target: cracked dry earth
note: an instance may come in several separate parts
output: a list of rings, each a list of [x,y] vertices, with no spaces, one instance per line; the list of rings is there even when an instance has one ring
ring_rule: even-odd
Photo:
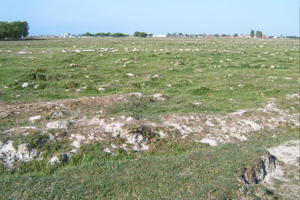
[[[84,144],[99,141],[107,141],[108,146],[102,151],[113,154],[117,153],[120,148],[127,152],[132,151],[145,151],[151,149],[151,143],[155,142],[155,138],[165,138],[178,136],[184,139],[191,136],[196,142],[210,144],[208,145],[215,146],[221,143],[240,141],[245,141],[254,134],[263,130],[273,130],[277,128],[288,126],[298,128],[299,126],[299,113],[278,108],[275,99],[271,99],[261,108],[247,109],[225,114],[193,114],[181,115],[175,114],[160,117],[160,122],[156,122],[146,119],[136,119],[129,116],[124,116],[113,118],[105,117],[105,111],[114,104],[128,101],[130,94],[123,96],[93,97],[86,97],[70,100],[61,100],[31,104],[17,105],[7,105],[0,102],[0,119],[11,118],[24,119],[30,125],[25,126],[13,127],[3,131],[1,135],[6,136],[12,140],[0,141],[0,156],[5,166],[9,168],[14,166],[18,161],[27,162],[33,159],[42,159],[43,153],[31,148],[27,143],[20,144],[16,148],[13,144],[13,138],[19,135],[40,134],[46,136],[44,140],[56,141],[67,140],[72,148],[69,152],[65,152],[59,155],[52,156],[49,161],[52,165],[60,161],[59,156],[67,159],[71,155],[76,153],[78,149]],[[299,94],[287,96],[287,99],[299,99]],[[271,149],[270,152],[276,156],[278,151]],[[281,160],[280,154],[278,154],[278,159]]]

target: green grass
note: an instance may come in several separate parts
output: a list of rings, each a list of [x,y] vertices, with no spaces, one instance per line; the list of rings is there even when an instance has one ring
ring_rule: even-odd
[[[249,142],[245,142],[234,144],[226,144],[215,147],[210,147],[189,141],[183,141],[163,142],[161,148],[157,145],[157,150],[145,153],[129,155],[122,153],[116,156],[110,156],[102,152],[101,144],[90,145],[83,147],[79,153],[73,157],[69,164],[53,168],[46,167],[45,163],[40,163],[34,162],[15,171],[8,173],[3,171],[0,178],[2,198],[7,199],[80,199],[84,198],[97,199],[191,199],[225,199],[236,198],[237,191],[240,186],[237,180],[239,173],[242,168],[258,159],[258,156],[265,152],[265,147],[269,147],[291,139],[300,138],[296,130],[279,130],[276,132],[277,138],[271,137],[275,132],[264,132],[252,138]]]
[[[120,102],[106,108],[102,117],[130,116],[160,121],[162,115],[189,113],[225,113],[241,109],[262,107],[271,98],[275,98],[279,107],[286,109],[300,109],[298,100],[286,100],[285,95],[299,93],[299,48],[297,40],[221,39],[193,39],[84,38],[80,39],[54,39],[35,41],[0,41],[0,105],[21,105],[25,103],[37,103],[50,100],[95,96],[123,95],[133,92],[140,92],[144,94],[143,98],[131,98],[126,102]],[[242,168],[258,159],[259,155],[266,152],[266,148],[274,146],[288,140],[299,139],[298,130],[287,127],[270,132],[266,131],[253,134],[249,141],[225,144],[213,147],[195,142],[192,137],[183,140],[178,136],[156,141],[148,152],[127,154],[121,150],[116,156],[105,154],[102,149],[109,145],[109,141],[83,146],[75,156],[71,157],[70,162],[55,166],[50,166],[47,160],[29,162],[10,171],[0,168],[0,199],[228,199],[237,198],[237,192],[240,186],[237,179]],[[70,151],[67,141],[51,142],[40,145],[39,141],[43,141],[43,135],[33,133],[25,137],[16,135],[8,136],[0,132],[1,141],[13,138],[16,145],[25,142],[43,152],[47,159],[56,154]],[[19,126],[29,125],[27,113],[13,113],[0,119],[0,131]],[[62,53],[62,49],[69,51],[77,49],[96,49],[96,52]],[[166,101],[154,101],[152,95],[156,93],[161,93],[168,97]],[[256,194],[256,186],[251,186],[248,193],[250,199],[259,199]],[[88,113],[79,113],[89,117],[89,111],[101,109],[93,105],[84,105]],[[34,114],[40,114],[50,120],[50,110],[46,109]],[[102,52],[101,48],[117,48],[118,52]],[[273,191],[266,189],[262,192],[275,198]],[[124,61],[114,62],[127,57],[129,63],[124,67]],[[24,82],[29,82],[29,87],[25,88],[21,87]],[[125,73],[135,73],[135,77],[128,77]],[[18,54],[19,51],[33,52],[30,54]],[[103,87],[106,91],[99,92],[98,87]],[[135,47],[141,51],[132,52]],[[202,102],[195,106],[193,102]],[[33,125],[42,125],[43,121]],[[77,66],[69,66],[72,62]],[[63,113],[70,117],[71,113]],[[157,74],[159,78],[152,78]]]
[[[3,101],[10,102],[34,102],[41,100],[75,98],[83,96],[102,96],[116,94],[126,94],[132,92],[140,92],[149,96],[155,93],[162,93],[171,98],[166,102],[152,105],[151,110],[161,114],[172,112],[218,112],[222,111],[227,112],[243,108],[256,107],[270,98],[280,98],[289,93],[296,93],[298,89],[298,71],[297,66],[299,62],[297,40],[267,40],[225,39],[212,40],[194,39],[187,40],[179,39],[139,39],[133,38],[111,39],[95,38],[93,39],[78,39],[6,42],[1,42],[1,49],[0,58],[1,62],[0,87],[0,96]],[[95,49],[99,52],[61,53],[62,49],[70,50],[79,49]],[[123,68],[123,63],[115,63],[115,61],[126,57],[131,61],[135,61]],[[118,52],[100,52],[101,48],[111,48],[118,49]],[[202,106],[191,106],[191,101],[202,101]],[[125,52],[125,47],[131,50],[135,48],[142,50],[139,52]],[[133,73],[137,76],[133,78],[127,77],[125,73]],[[33,54],[17,54],[23,49]],[[178,51],[182,49],[199,49],[199,51]],[[29,88],[20,87],[25,82],[29,82]],[[182,61],[180,65],[174,67],[174,63],[178,60]],[[98,92],[99,87],[107,88],[104,92]],[[71,62],[79,65],[77,67],[70,67]],[[158,50],[162,48],[168,49],[168,53]],[[157,79],[151,78],[154,74],[160,75]],[[275,80],[271,81],[270,76],[277,76]],[[279,66],[271,70],[270,65]],[[12,53],[4,52],[8,49],[12,50]],[[285,80],[286,76],[293,80]],[[263,63],[267,67],[260,67]],[[173,87],[166,87],[169,83]],[[37,90],[33,87],[38,84]],[[6,85],[10,89],[4,89]],[[165,106],[169,109],[161,109]],[[148,115],[145,110],[144,115]]]

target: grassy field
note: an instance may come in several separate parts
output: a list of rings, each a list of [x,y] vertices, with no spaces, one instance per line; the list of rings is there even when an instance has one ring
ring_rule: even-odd
[[[169,133],[170,137],[162,139],[151,138],[150,150],[141,152],[127,152],[121,149],[116,150],[115,155],[102,152],[113,140],[95,142],[81,146],[76,154],[71,157],[69,162],[50,167],[47,159],[56,154],[71,150],[69,141],[50,142],[40,147],[38,141],[42,140],[38,132],[27,135],[16,133],[9,135],[5,131],[14,127],[31,126],[28,117],[41,114],[43,120],[32,125],[43,128],[47,122],[53,120],[48,115],[50,108],[34,106],[47,102],[79,100],[68,105],[68,113],[64,113],[70,120],[76,114],[75,119],[90,119],[103,108],[103,113],[97,118],[116,119],[121,116],[132,117],[136,120],[150,120],[156,123],[160,123],[174,115],[181,116],[197,115],[202,116],[231,116],[230,113],[243,109],[251,111],[254,119],[256,109],[263,108],[270,100],[276,102],[278,109],[285,110],[285,115],[299,112],[298,100],[286,96],[299,93],[299,41],[283,39],[264,40],[258,39],[192,39],[82,38],[80,39],[58,39],[0,42],[0,113],[0,141],[5,142],[8,138],[28,143],[32,146],[47,152],[45,159],[24,163],[12,170],[8,170],[3,166],[0,171],[0,199],[242,199],[286,199],[285,195],[260,185],[250,185],[244,193],[240,192],[241,184],[238,180],[243,168],[256,162],[260,155],[266,154],[266,149],[290,140],[299,139],[299,129],[292,125],[290,121],[279,122],[274,129],[263,129],[254,131],[246,141],[238,141],[226,142],[213,147],[196,141],[204,136],[196,133],[185,138],[181,137],[170,128]],[[101,104],[81,103],[81,97],[100,98]],[[121,97],[125,97],[131,93],[142,93],[142,98],[130,98],[115,100]],[[161,101],[156,101],[153,94],[161,93],[165,99]],[[92,129],[82,129],[83,133]],[[73,130],[62,134],[71,134]],[[125,142],[120,139],[116,143]],[[25,111],[25,105],[30,105]]]

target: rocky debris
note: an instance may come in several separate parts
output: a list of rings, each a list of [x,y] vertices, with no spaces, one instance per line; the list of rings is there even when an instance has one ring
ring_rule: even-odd
[[[123,59],[118,59],[113,63],[118,64],[129,61],[129,59],[127,58],[121,58]]]
[[[277,164],[276,157],[270,154],[266,154],[261,157],[258,162],[251,166],[247,166],[242,170],[242,174],[239,178],[241,183],[246,184],[258,184],[262,182],[268,174],[269,174],[276,169]]]
[[[25,132],[30,131],[35,131],[39,130],[37,127],[33,126],[23,126],[21,127],[17,127],[9,129],[10,130],[3,131],[4,134],[9,134],[14,133],[16,134]]]
[[[122,116],[114,118],[106,118],[98,113],[99,108],[104,109],[113,102],[127,101],[130,95],[142,96],[138,93],[132,93],[124,97],[123,96],[110,98],[106,97],[101,97],[101,101],[96,97],[42,103],[37,106],[32,104],[7,107],[8,113],[12,112],[19,113],[26,109],[29,113],[36,110],[44,110],[54,118],[54,112],[56,117],[65,117],[60,121],[49,122],[38,128],[33,126],[13,128],[2,132],[5,134],[14,135],[21,134],[33,131],[40,133],[45,132],[50,134],[51,141],[60,141],[64,139],[68,139],[74,152],[84,144],[100,141],[109,141],[110,145],[114,140],[118,141],[115,146],[109,146],[110,151],[113,152],[120,148],[126,151],[143,151],[151,148],[151,143],[158,139],[168,137],[170,132],[177,136],[178,133],[183,139],[189,136],[193,136],[196,142],[208,144],[214,146],[222,143],[247,140],[250,136],[256,132],[267,129],[272,130],[287,123],[293,127],[299,127],[299,113],[293,113],[289,110],[284,110],[276,107],[275,100],[271,100],[263,108],[247,109],[225,114],[196,114],[161,116],[160,122],[155,122],[141,118],[135,118],[128,116]],[[90,118],[83,116],[82,107],[88,110],[92,104],[95,111]],[[71,113],[70,118],[68,114],[62,116],[59,114],[62,112]],[[161,98],[167,99],[161,93],[157,97]],[[40,118],[47,119],[50,116]]]
[[[223,115],[218,114],[214,115],[194,115],[182,116],[173,115],[167,118],[162,119],[164,126],[172,127],[177,130],[181,133],[183,137],[196,133],[201,135],[205,138],[202,139],[214,140],[218,143],[222,143],[238,141],[243,141],[247,140],[250,136],[256,132],[263,130],[272,130],[281,126],[287,123],[293,127],[299,127],[299,113],[292,113],[288,110],[284,110],[277,108],[273,99],[263,108],[251,109],[245,110],[241,110]],[[210,133],[204,135],[203,133]]]
[[[131,96],[135,96],[136,98],[140,98],[144,95],[143,94],[139,92],[134,92],[136,93],[130,93]]]
[[[22,51],[18,52],[18,54],[32,54],[32,52],[29,52]]]
[[[68,139],[73,140],[74,140],[71,145],[75,148],[77,149],[81,147],[82,142],[86,140],[86,137],[80,134],[71,134],[70,138]]]
[[[128,64],[135,63],[139,60],[136,58],[132,60],[131,60],[127,58],[121,58],[123,59],[118,59],[113,63],[118,64],[123,64],[123,67],[126,67]]]
[[[51,119],[55,119],[59,118],[63,116],[63,113],[60,111],[54,111],[51,115]]]
[[[215,139],[209,138],[205,138],[201,140],[196,140],[196,142],[197,142],[210,145],[211,146],[217,146],[218,144],[217,139],[213,138]]]
[[[3,144],[0,141],[0,159],[1,159],[4,166],[8,168],[12,168],[16,166],[16,163],[21,162],[28,162],[36,158],[37,158],[37,154],[36,150],[29,148],[31,147],[27,144],[19,144],[16,150],[15,146],[14,148],[13,142],[14,141],[10,140]]]
[[[290,94],[286,96],[286,99],[290,100],[291,99],[299,99],[300,98],[300,94]]]
[[[24,82],[21,87],[24,88],[28,87],[29,85],[29,83],[28,82]]]
[[[81,51],[85,52],[95,52],[95,50],[91,49],[88,49],[84,50]]]
[[[105,148],[104,147],[103,152],[108,153],[110,154],[111,152],[110,148]]]
[[[165,126],[169,128],[167,129],[173,130],[171,129],[175,130],[179,131],[179,132],[182,136],[183,139],[189,135],[190,135],[197,132],[198,131],[202,131],[202,128],[197,127],[196,129],[193,127],[188,126],[182,123],[177,123],[173,121],[164,121],[163,124]]]
[[[63,154],[56,155],[50,158],[49,161],[50,165],[53,165],[51,166],[59,164],[66,163],[69,161],[69,154],[65,153],[61,153]]]
[[[147,145],[147,143],[151,142],[151,138],[155,137],[156,133],[153,132],[150,127],[145,126],[131,127],[133,128],[127,127],[126,128],[124,123],[118,123],[114,122],[112,123],[106,124],[102,124],[105,128],[105,132],[111,134],[112,138],[117,138],[124,139],[125,143],[130,145],[132,150],[137,151],[142,151],[150,149]],[[122,148],[126,149],[125,147]]]
[[[163,101],[167,100],[167,97],[164,95],[160,93],[157,93],[153,95],[153,100],[156,101]]]
[[[68,122],[64,120],[63,121],[59,121],[51,122],[46,125],[47,129],[67,129],[68,127]]]
[[[28,119],[29,122],[33,123],[41,119],[41,115],[36,115],[38,116],[33,116]]]

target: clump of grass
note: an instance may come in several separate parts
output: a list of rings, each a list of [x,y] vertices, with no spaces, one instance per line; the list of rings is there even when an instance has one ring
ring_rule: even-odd
[[[66,83],[65,84],[65,88],[68,89],[78,88],[80,85],[78,82],[74,81],[70,81]]]
[[[201,87],[199,88],[198,88],[190,90],[190,92],[192,95],[201,96],[206,95],[210,95],[214,92],[209,88],[205,87]]]
[[[128,102],[120,103],[114,106],[109,108],[108,113],[110,113],[114,115],[117,114],[121,114],[125,113],[137,119],[144,117],[146,112],[154,102],[149,98],[144,97],[140,98],[132,97]]]

